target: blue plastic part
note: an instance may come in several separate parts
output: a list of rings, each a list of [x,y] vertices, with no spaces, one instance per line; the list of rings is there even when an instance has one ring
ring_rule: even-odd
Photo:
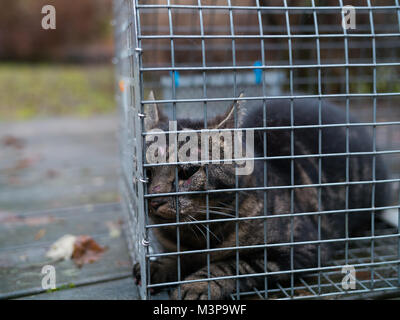
[[[179,73],[178,71],[174,71],[175,77],[175,87],[178,88],[179,86],[180,81],[178,80],[180,80],[179,77]],[[172,71],[170,71],[170,75],[172,78]]]
[[[255,79],[255,83],[257,84],[261,84],[262,80],[262,69],[254,69]],[[254,66],[262,66],[262,62],[260,61],[256,61],[254,64]]]

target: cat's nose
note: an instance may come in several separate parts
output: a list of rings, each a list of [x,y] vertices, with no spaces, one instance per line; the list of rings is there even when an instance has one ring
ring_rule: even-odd
[[[150,202],[150,206],[155,210],[156,210],[162,205],[166,203],[167,201],[163,199],[152,199]]]

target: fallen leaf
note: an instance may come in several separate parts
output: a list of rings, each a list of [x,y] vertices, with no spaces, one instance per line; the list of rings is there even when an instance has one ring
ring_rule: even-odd
[[[86,235],[82,235],[77,237],[74,243],[74,248],[72,258],[78,267],[82,267],[85,264],[92,263],[99,260],[106,248],[101,246],[91,237]]]
[[[36,241],[41,239],[46,233],[46,229],[40,229],[35,235],[34,239],[36,240]]]
[[[11,212],[3,211],[0,210],[0,223],[4,224],[11,223],[21,222],[22,218],[16,214]]]
[[[14,136],[9,135],[4,137],[3,136],[2,142],[4,146],[15,147],[13,148],[21,149],[24,147],[24,143],[22,139]]]
[[[16,170],[20,170],[25,169],[32,166],[33,164],[36,160],[32,158],[25,158],[18,160],[14,168]]]
[[[52,245],[49,250],[46,254],[46,257],[50,258],[53,260],[70,260],[74,251],[74,247],[75,241],[77,238],[76,236],[67,234],[60,238],[55,242]]]
[[[51,179],[56,177],[60,175],[60,172],[56,171],[58,170],[49,169],[48,171],[47,169],[46,176]]]
[[[57,219],[51,216],[39,216],[37,217],[25,217],[23,220],[24,223],[28,225],[33,226],[46,225],[54,222],[58,220]]]
[[[46,225],[54,222],[58,220],[52,216],[42,216],[30,217],[24,216],[9,212],[0,211],[0,223],[7,224],[26,224],[30,226],[35,226]]]
[[[22,185],[21,181],[18,177],[10,176],[7,181],[7,184],[15,186],[19,186]]]

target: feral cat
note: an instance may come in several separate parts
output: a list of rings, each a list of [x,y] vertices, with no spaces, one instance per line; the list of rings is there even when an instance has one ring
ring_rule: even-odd
[[[226,278],[210,281],[199,281],[180,285],[180,297],[184,299],[208,299],[225,299],[237,290],[238,283],[241,292],[265,287],[265,276],[229,278],[236,275],[271,273],[268,277],[268,286],[272,286],[277,280],[284,281],[291,277],[290,270],[313,268],[331,264],[336,249],[345,247],[344,240],[319,244],[318,240],[341,239],[354,236],[370,228],[371,213],[367,208],[383,206],[389,193],[385,182],[373,185],[365,181],[386,179],[386,170],[381,158],[370,154],[373,149],[373,139],[366,127],[360,126],[343,126],[347,121],[346,113],[338,107],[324,101],[305,99],[295,99],[291,102],[284,99],[275,99],[264,102],[254,101],[245,103],[235,102],[224,115],[216,117],[207,123],[209,129],[246,128],[254,128],[254,170],[250,175],[236,176],[234,164],[215,163],[178,166],[178,186],[175,185],[175,165],[156,166],[148,170],[148,193],[154,194],[181,191],[200,191],[239,188],[239,191],[214,192],[189,194],[166,197],[155,197],[148,199],[149,216],[154,224],[175,223],[179,206],[179,222],[189,222],[219,218],[220,222],[204,224],[186,224],[179,227],[179,251],[220,248],[247,247],[239,250],[209,251],[209,258],[206,253],[180,254],[180,280],[190,280],[220,277]],[[177,255],[171,255],[150,262],[151,284],[178,281],[178,268]],[[166,252],[177,252],[177,226],[154,228],[155,235]],[[168,120],[155,105],[148,105],[146,110],[145,129],[159,128],[168,132]],[[177,130],[204,130],[204,120],[178,119]],[[238,222],[232,221],[236,214],[240,217],[270,216],[266,219],[243,219]],[[135,280],[140,281],[140,268],[138,264],[134,267]],[[172,291],[172,298],[179,298],[178,289]],[[351,209],[346,217],[343,209]],[[265,249],[265,244],[276,244]],[[356,123],[352,116],[349,123]],[[292,125],[301,127],[290,130]],[[207,245],[206,232],[210,237]],[[346,156],[347,152],[358,153]],[[301,243],[290,246],[290,242]],[[291,217],[286,214],[299,214]]]

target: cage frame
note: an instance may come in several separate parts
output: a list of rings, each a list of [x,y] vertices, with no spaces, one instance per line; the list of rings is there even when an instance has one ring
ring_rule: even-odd
[[[397,0],[390,6],[375,6],[368,0],[366,6],[355,6],[356,10],[368,11],[371,30],[369,34],[347,33],[345,27],[342,34],[319,34],[317,12],[322,11],[341,10],[343,17],[344,0],[338,0],[338,6],[316,6],[313,0],[310,6],[289,6],[287,0],[282,0],[284,6],[262,6],[258,0],[254,6],[235,6],[228,0],[225,6],[202,5],[200,0],[197,5],[185,5],[171,4],[171,0],[166,0],[166,4],[142,4],[137,0],[115,0],[114,4],[116,51],[115,59],[117,79],[116,98],[120,107],[122,128],[120,133],[121,155],[124,164],[130,156],[135,159],[136,171],[131,167],[122,169],[121,187],[127,216],[126,233],[133,260],[141,264],[141,285],[139,291],[142,299],[152,298],[149,289],[195,282],[236,278],[237,292],[230,297],[238,300],[243,295],[254,294],[261,298],[267,298],[276,291],[283,293],[282,299],[299,299],[354,295],[367,293],[377,297],[388,292],[400,292],[400,235],[399,231],[384,235],[375,235],[375,212],[390,209],[400,211],[400,193],[396,205],[375,208],[372,196],[372,206],[361,210],[372,211],[371,236],[348,238],[348,214],[361,209],[348,209],[348,189],[351,184],[371,184],[374,191],[376,183],[399,183],[400,179],[375,180],[375,165],[373,165],[372,179],[365,181],[350,182],[347,171],[345,182],[322,183],[321,178],[321,158],[340,155],[346,157],[346,172],[349,168],[349,157],[353,155],[370,155],[375,159],[377,155],[400,153],[399,149],[378,151],[376,147],[376,127],[400,125],[400,121],[377,122],[377,98],[382,97],[400,96],[400,92],[377,92],[377,67],[400,67],[400,61],[384,63],[377,61],[376,39],[382,37],[400,37],[400,6]],[[177,119],[177,104],[194,103],[203,104],[204,123],[207,128],[207,104],[211,102],[227,102],[246,100],[255,100],[263,102],[265,124],[266,100],[287,99],[291,105],[291,125],[282,127],[267,127],[253,128],[264,132],[264,156],[252,160],[264,160],[264,178],[267,170],[266,159],[290,159],[291,167],[291,186],[268,186],[265,178],[263,187],[239,188],[236,176],[236,188],[185,192],[179,191],[177,184],[175,192],[152,194],[147,193],[146,168],[159,165],[175,166],[183,163],[177,161],[158,164],[147,164],[143,150],[146,136],[152,134],[144,131],[145,104],[172,104],[173,121]],[[265,231],[268,219],[288,217],[292,218],[306,215],[318,215],[319,240],[294,242],[292,229],[290,242],[274,244],[265,243],[258,247],[264,250],[264,260],[267,255],[267,248],[277,246],[291,246],[291,270],[275,272],[277,274],[290,273],[290,287],[269,290],[266,279],[265,290],[241,293],[239,289],[239,280],[246,277],[269,276],[276,274],[265,269],[264,273],[240,275],[238,271],[239,251],[247,247],[239,245],[238,234],[236,230],[236,247],[210,248],[210,232],[207,228],[207,250],[180,251],[179,226],[186,224],[208,224],[227,221],[239,222],[245,220],[262,219]],[[346,213],[346,234],[344,238],[331,240],[345,243],[345,257],[342,267],[356,258],[348,246],[352,241],[371,240],[371,263],[364,263],[359,259],[355,267],[368,267],[371,271],[371,284],[375,281],[374,274],[388,285],[382,289],[370,288],[361,282],[362,288],[348,293],[328,277],[341,265],[320,266],[321,257],[318,250],[318,267],[304,270],[293,268],[293,249],[294,245],[327,243],[329,240],[322,240],[320,234],[321,214]],[[148,200],[154,197],[167,196],[175,197],[178,208],[178,196],[188,194],[205,194],[207,205],[209,194],[228,191],[236,193],[236,218],[210,220],[208,205],[206,219],[189,222],[180,221],[177,208],[177,222],[161,224],[150,224],[148,214]],[[314,98],[319,100],[319,123],[308,127],[319,128],[319,154],[295,155],[292,145],[289,156],[266,157],[266,131],[291,129],[291,142],[295,130],[304,129],[308,126],[295,126],[293,116],[293,100]],[[237,195],[240,191],[260,190],[264,191],[264,211],[266,212],[265,194],[269,189],[291,189],[291,210],[289,214],[248,217],[239,217]],[[289,73],[289,93],[270,97],[266,91],[265,80],[262,76],[262,95],[240,98],[236,82],[236,73],[243,70],[267,72],[265,71],[287,69]],[[328,186],[346,186],[346,209],[336,210],[294,213],[294,189],[299,188],[319,188],[318,201],[320,206],[321,199],[320,188]],[[142,59],[142,39],[165,39],[170,41],[171,51],[170,66],[144,67]],[[151,259],[172,255],[177,256],[178,264],[178,281],[158,284],[149,284],[150,264]],[[175,66],[174,40],[196,38],[201,40],[202,66]],[[143,80],[145,72],[171,72],[171,98],[151,100],[145,98]],[[140,11],[145,9],[166,9],[168,13],[169,35],[141,35]],[[183,254],[200,253],[207,254],[208,279],[180,280],[180,258]],[[201,74],[204,80],[202,98],[181,99],[176,96],[176,72],[192,71]],[[206,59],[205,40],[220,38],[232,41],[232,66],[207,66]],[[200,21],[200,35],[174,35],[172,16],[172,9],[192,9],[198,12]],[[207,98],[206,78],[209,71],[229,71],[233,73],[233,94],[227,97]],[[319,165],[319,180],[317,184],[294,185],[293,159],[318,157]],[[205,35],[201,11],[211,9],[229,11],[230,35]],[[151,229],[167,226],[177,226],[177,252],[155,253],[151,251]],[[224,277],[210,277],[210,252],[236,250],[236,274]],[[261,55],[261,66],[236,64],[235,50],[236,39],[260,39]],[[321,154],[321,130],[327,127],[346,127],[346,153]],[[358,153],[349,151],[349,129],[355,126],[369,126],[373,128],[373,151]],[[345,99],[346,123],[332,124],[321,124],[322,99],[341,98]],[[288,65],[267,65],[265,54],[265,40],[272,38],[287,39],[289,61]],[[253,10],[258,13],[259,35],[236,35],[233,14],[234,10]],[[293,62],[292,40],[305,38],[315,40],[317,60],[315,64],[297,65]],[[345,63],[322,64],[320,40],[331,37],[343,40],[345,51]],[[327,94],[322,91],[322,68],[342,68],[345,72],[345,93]],[[366,93],[352,93],[350,89],[350,71],[352,67],[373,68],[373,91]],[[294,70],[311,68],[317,71],[317,94],[295,94],[294,81]],[[370,39],[372,44],[372,63],[351,63],[349,57],[349,39],[358,37]],[[351,123],[349,119],[350,98],[371,98],[373,105],[373,120],[369,122]],[[396,9],[399,27],[398,33],[375,33],[373,15],[374,11]],[[262,10],[284,11],[287,34],[273,35],[263,33]],[[314,20],[315,34],[292,35],[289,15],[291,11],[311,12]],[[374,242],[390,238],[397,238],[397,259],[374,261]],[[293,274],[311,270],[317,273],[317,288],[300,277],[303,286],[296,287]],[[390,279],[395,285],[375,270],[388,265],[397,272],[397,278]],[[322,277],[337,290],[322,294]],[[304,297],[294,294],[298,288],[309,290],[312,294]],[[183,132],[175,129],[165,133],[176,134]],[[174,179],[178,180],[178,172],[176,167]],[[126,132],[132,133],[132,138],[125,136]],[[133,145],[137,151],[128,151]],[[135,140],[127,144],[128,139]],[[126,47],[121,43],[127,41]],[[236,128],[227,130],[242,130]]]

